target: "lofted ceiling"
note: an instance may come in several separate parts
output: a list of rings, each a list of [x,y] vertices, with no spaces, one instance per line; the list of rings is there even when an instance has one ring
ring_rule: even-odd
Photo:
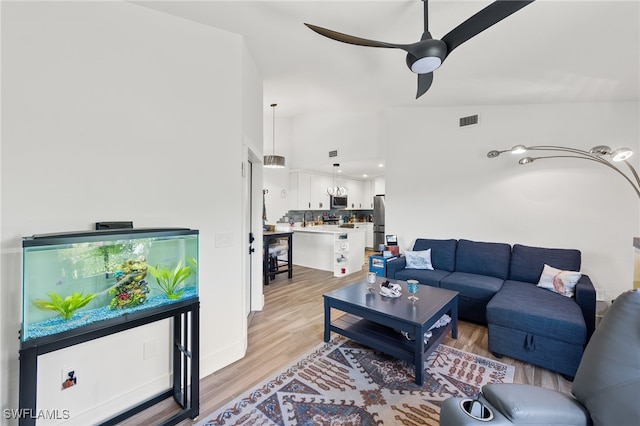
[[[425,95],[416,100],[416,76],[405,66],[405,53],[399,50],[355,46],[337,42],[318,35],[302,24],[306,22],[364,38],[395,43],[411,43],[419,40],[423,29],[422,0],[395,0],[389,1],[363,0],[343,1],[321,0],[273,1],[150,1],[142,0],[135,3],[200,23],[242,35],[264,79],[264,117],[271,117],[270,103],[278,102],[278,117],[293,117],[297,115],[340,110],[376,111],[393,107],[427,107],[469,105],[528,104],[574,102],[640,101],[640,0],[538,0],[459,46],[434,73],[433,85]],[[492,1],[486,0],[429,0],[429,28],[434,39],[441,37]],[[377,163],[361,167],[376,169]]]

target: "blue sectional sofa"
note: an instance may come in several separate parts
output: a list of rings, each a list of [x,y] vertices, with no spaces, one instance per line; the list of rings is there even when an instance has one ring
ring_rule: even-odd
[[[589,277],[584,273],[576,285],[574,297],[567,297],[537,286],[545,264],[565,271],[581,271],[581,254],[579,250],[533,247],[515,244],[448,239],[416,239],[412,252],[431,249],[431,262],[434,269],[407,269],[404,256],[387,262],[387,277],[400,280],[415,279],[422,284],[458,291],[459,318],[488,325],[489,350],[497,356],[505,355],[558,372],[570,379],[574,376],[586,345],[595,328],[595,289]]]

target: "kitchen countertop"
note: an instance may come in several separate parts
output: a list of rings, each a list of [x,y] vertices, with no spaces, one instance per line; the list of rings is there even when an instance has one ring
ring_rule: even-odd
[[[365,229],[356,227],[352,228],[343,228],[336,225],[314,225],[316,226],[298,227],[294,227],[291,229],[295,232],[321,233],[342,233],[359,232],[363,232]]]

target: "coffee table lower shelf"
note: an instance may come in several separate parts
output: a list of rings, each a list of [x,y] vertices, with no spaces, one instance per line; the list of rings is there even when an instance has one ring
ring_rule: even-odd
[[[346,314],[330,322],[329,330],[349,338],[362,344],[415,365],[416,373],[418,368],[424,369],[424,361],[431,352],[437,347],[452,328],[451,322],[445,326],[431,330],[432,336],[424,347],[423,353],[420,360],[416,360],[416,347],[420,342],[406,339],[402,334],[391,327],[362,318],[352,314]],[[416,384],[421,384],[423,374],[416,374]]]

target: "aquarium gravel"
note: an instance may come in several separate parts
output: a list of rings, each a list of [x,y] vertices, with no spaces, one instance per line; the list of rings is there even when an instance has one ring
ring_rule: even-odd
[[[111,309],[107,306],[84,311],[75,312],[70,319],[66,321],[59,316],[27,326],[25,332],[24,341],[60,333],[98,322],[120,317],[124,315],[167,305],[173,304],[177,302],[194,298],[198,296],[196,287],[187,287],[179,299],[170,299],[163,295],[154,296],[147,299],[146,303],[131,308],[117,309]]]

